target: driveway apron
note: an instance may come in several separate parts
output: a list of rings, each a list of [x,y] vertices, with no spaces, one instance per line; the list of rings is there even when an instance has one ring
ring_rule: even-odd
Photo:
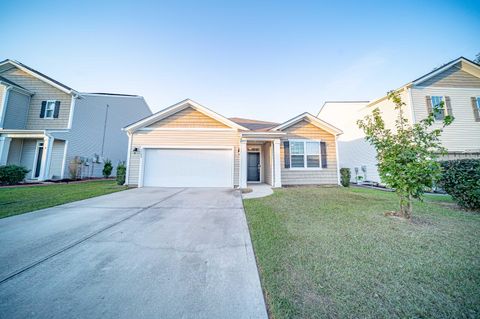
[[[0,318],[99,318],[267,318],[265,306],[240,194],[236,190],[216,188],[142,188],[116,193],[0,220]]]

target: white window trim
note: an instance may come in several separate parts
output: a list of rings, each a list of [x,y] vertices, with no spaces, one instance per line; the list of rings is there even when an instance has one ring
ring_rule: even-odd
[[[290,139],[289,141],[289,145],[290,151],[289,149],[290,163],[290,170],[310,170],[314,171],[318,170],[322,170],[322,164],[321,151],[322,153],[321,144],[322,140],[300,139]],[[292,148],[292,142],[303,142],[304,144],[304,167],[292,167],[292,155],[291,146]],[[307,167],[307,160],[306,156],[309,155],[317,155],[315,154],[307,154],[306,147],[306,142],[318,142],[319,144],[319,167]],[[294,155],[299,155],[297,154],[293,154]]]
[[[57,100],[46,100],[45,111],[43,119],[54,119],[55,107]],[[51,116],[47,116],[47,112],[49,104],[49,103],[53,103],[52,115]]]
[[[435,107],[433,103],[433,97],[441,97],[442,100],[444,104],[443,103],[444,119],[448,114],[446,104],[446,96],[440,95],[433,95],[431,96],[432,106],[432,111],[434,115],[434,122],[437,123],[441,123],[443,122],[443,118],[442,120],[437,120],[435,117]]]

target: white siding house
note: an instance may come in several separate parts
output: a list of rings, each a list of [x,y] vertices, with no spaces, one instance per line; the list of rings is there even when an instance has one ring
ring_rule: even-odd
[[[451,159],[458,158],[480,158],[480,66],[469,60],[461,57],[405,85],[398,90],[405,105],[405,114],[410,123],[415,123],[427,117],[432,109],[432,101],[444,101],[444,114],[453,115],[455,119],[451,126],[446,127],[441,137],[442,144],[448,150],[448,154],[445,158]],[[355,178],[355,168],[363,177],[362,166],[366,171],[366,180],[382,183],[376,168],[376,150],[364,140],[364,132],[358,128],[357,121],[370,114],[374,108],[379,108],[387,125],[392,127],[398,113],[394,108],[394,104],[385,96],[371,102],[325,102],[317,116],[343,130],[344,134],[340,136],[338,142],[340,167],[347,167],[351,169],[353,182]],[[440,119],[435,126],[440,126],[442,121]]]
[[[26,179],[39,180],[70,178],[69,164],[73,161],[80,162],[77,172],[80,177],[102,177],[103,159],[110,159],[115,168],[120,161],[126,161],[128,140],[121,128],[139,119],[152,114],[143,97],[135,95],[79,92],[19,62],[12,60],[0,61],[0,165],[12,164],[24,166],[30,171]]]

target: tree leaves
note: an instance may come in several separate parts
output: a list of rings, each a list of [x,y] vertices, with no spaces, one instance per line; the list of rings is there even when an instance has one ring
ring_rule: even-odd
[[[442,128],[431,128],[435,121],[434,114],[429,114],[427,118],[412,125],[404,113],[405,104],[396,90],[388,93],[388,98],[393,102],[398,113],[394,126],[395,130],[390,129],[386,125],[379,108],[375,108],[370,115],[361,120],[357,121],[358,126],[364,131],[366,140],[372,144],[377,151],[378,171],[383,182],[389,187],[395,190],[400,199],[401,213],[408,219],[411,215],[411,199],[416,198],[422,200],[425,189],[433,187],[435,182],[439,179],[441,172],[438,156],[446,153],[446,149],[441,144],[440,138],[443,128],[453,122],[454,118],[448,115],[444,117]]]

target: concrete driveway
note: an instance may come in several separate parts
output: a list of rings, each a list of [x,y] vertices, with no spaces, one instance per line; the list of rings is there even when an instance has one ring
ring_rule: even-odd
[[[201,318],[263,318],[267,317],[254,256],[242,204],[240,193],[230,189],[158,188],[144,188],[129,190],[0,220],[0,317],[5,318]]]

